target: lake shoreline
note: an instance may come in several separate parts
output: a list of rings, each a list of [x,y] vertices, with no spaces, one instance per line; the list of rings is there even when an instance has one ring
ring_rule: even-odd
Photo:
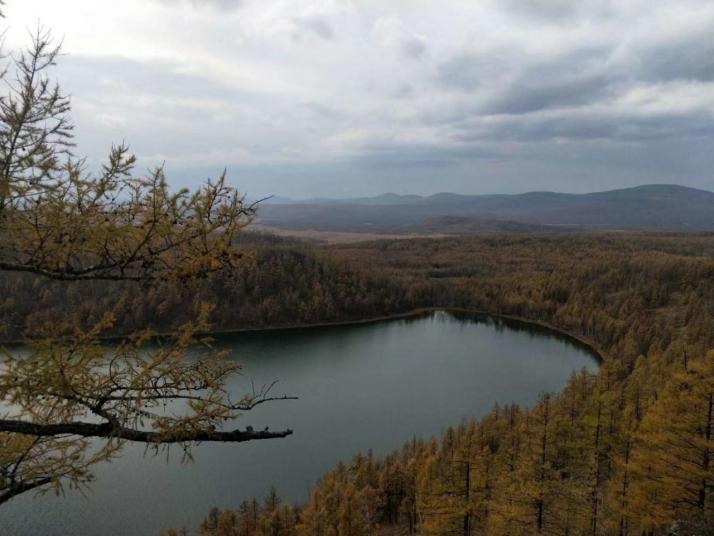
[[[214,330],[198,333],[197,337],[208,337],[226,335],[258,334],[268,332],[291,331],[350,326],[365,325],[394,320],[414,318],[431,313],[440,311],[485,316],[520,323],[526,325],[536,326],[555,333],[571,341],[588,349],[600,364],[606,361],[608,356],[597,344],[594,340],[584,336],[580,336],[549,323],[521,316],[490,312],[483,310],[455,307],[422,307],[405,312],[360,319],[312,323]],[[110,342],[123,340],[127,336],[115,335],[99,337],[102,342]],[[0,345],[15,346],[26,345],[28,341],[0,341]],[[168,337],[169,333],[155,333],[154,338]]]
[[[543,321],[530,319],[522,316],[499,313],[494,313],[483,310],[455,307],[424,307],[411,310],[407,312],[384,315],[362,319],[306,324],[300,324],[269,326],[257,328],[241,328],[217,330],[199,334],[203,336],[223,335],[258,334],[266,332],[291,331],[336,327],[344,327],[354,325],[365,325],[387,321],[414,318],[431,313],[440,311],[490,317],[532,326],[536,326],[555,333],[579,345],[587,348],[597,360],[600,365],[607,360],[608,356],[597,344],[593,339],[577,335],[564,329]]]
[[[559,393],[574,374],[597,375],[598,364],[590,350],[533,324],[512,322],[485,315],[421,309],[409,317],[388,321],[338,327],[273,330],[215,337],[214,347],[233,363],[241,363],[243,373],[226,378],[225,391],[239,396],[275,384],[274,395],[294,395],[299,401],[263,405],[257,412],[244,412],[238,421],[224,424],[224,428],[291,429],[296,432],[285,440],[247,443],[239,448],[219,443],[206,443],[196,450],[196,463],[187,467],[179,464],[181,456],[172,455],[170,465],[146,455],[142,444],[127,445],[121,457],[98,468],[89,501],[77,493],[59,503],[50,498],[38,503],[30,496],[6,514],[9,533],[90,535],[92,531],[115,536],[126,534],[158,534],[167,527],[197,527],[213,507],[230,509],[251,497],[266,497],[272,484],[277,486],[287,504],[305,504],[318,481],[336,466],[372,449],[374,457],[385,458],[412,438],[437,438],[461,423],[489,416],[495,406],[534,407],[542,393]],[[112,515],[111,506],[123,499],[121,515]],[[39,509],[49,514],[43,519],[26,519]],[[164,342],[147,342],[148,352]],[[111,353],[113,342],[101,345]],[[190,350],[185,359],[195,358]]]

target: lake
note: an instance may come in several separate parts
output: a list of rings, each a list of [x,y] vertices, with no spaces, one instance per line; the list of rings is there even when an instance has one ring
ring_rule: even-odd
[[[71,491],[63,497],[25,495],[0,508],[0,535],[117,535],[159,535],[164,528],[196,527],[212,507],[237,507],[240,501],[256,495],[262,498],[273,484],[285,501],[303,501],[316,480],[340,460],[347,461],[356,453],[371,448],[377,454],[386,454],[414,436],[429,437],[472,416],[484,416],[496,403],[532,405],[542,391],[560,391],[575,370],[597,370],[597,357],[586,347],[566,337],[537,326],[480,315],[436,311],[414,317],[363,324],[218,336],[217,346],[233,349],[231,355],[243,364],[245,376],[237,378],[230,387],[238,394],[249,389],[251,379],[257,386],[279,380],[273,393],[299,396],[299,400],[262,405],[242,417],[236,426],[274,429],[292,428],[295,433],[288,438],[237,444],[206,444],[196,447],[194,464],[180,464],[180,452],[173,450],[169,458],[145,456],[142,446],[129,446],[119,460],[96,468],[97,479],[87,497]]]

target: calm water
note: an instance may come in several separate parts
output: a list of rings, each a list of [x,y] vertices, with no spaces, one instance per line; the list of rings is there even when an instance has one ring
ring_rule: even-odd
[[[495,402],[531,405],[542,391],[560,391],[573,371],[598,367],[593,355],[586,349],[546,330],[484,317],[438,312],[419,317],[371,324],[220,337],[219,345],[233,349],[233,357],[243,363],[245,375],[232,386],[235,392],[245,391],[252,377],[257,385],[279,380],[275,393],[300,396],[298,401],[281,402],[259,407],[243,417],[239,425],[273,429],[294,428],[295,434],[290,438],[231,445],[203,445],[195,450],[195,463],[183,466],[176,451],[172,459],[145,457],[143,447],[129,447],[118,461],[96,468],[97,480],[88,498],[70,491],[64,498],[23,496],[0,508],[0,535],[155,535],[168,527],[195,527],[212,506],[235,507],[242,499],[265,494],[273,483],[287,501],[303,501],[318,477],[337,463],[371,447],[377,454],[387,453],[415,435],[428,436],[441,433],[448,425],[489,412]]]

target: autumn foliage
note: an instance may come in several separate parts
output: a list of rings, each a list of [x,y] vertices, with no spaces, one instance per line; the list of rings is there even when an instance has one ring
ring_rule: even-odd
[[[252,535],[473,534],[522,536],[537,535],[711,535],[714,524],[713,410],[714,406],[714,239],[708,236],[590,236],[574,237],[508,237],[395,241],[334,247],[329,253],[390,277],[423,305],[467,307],[502,314],[516,315],[555,326],[587,340],[600,349],[604,359],[599,374],[575,373],[562,393],[544,394],[533,408],[495,407],[489,416],[455,425],[439,438],[414,440],[384,458],[361,454],[323,476],[303,507],[252,511],[258,522],[247,527],[244,509],[213,514],[220,524],[203,523],[202,535]],[[279,517],[270,530],[262,521]]]

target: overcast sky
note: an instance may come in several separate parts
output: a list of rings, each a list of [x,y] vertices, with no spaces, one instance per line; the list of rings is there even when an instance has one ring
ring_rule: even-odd
[[[657,182],[684,184],[714,190],[714,3],[710,0],[469,0],[88,0],[6,0],[6,48],[26,44],[27,30],[40,22],[64,40],[64,53],[55,75],[72,96],[79,151],[96,164],[113,141],[127,140],[145,168],[164,161],[173,184],[193,185],[226,167],[234,184],[253,197],[271,194],[294,197],[371,195],[386,192],[429,194],[441,191],[484,193],[547,190],[582,192]]]

